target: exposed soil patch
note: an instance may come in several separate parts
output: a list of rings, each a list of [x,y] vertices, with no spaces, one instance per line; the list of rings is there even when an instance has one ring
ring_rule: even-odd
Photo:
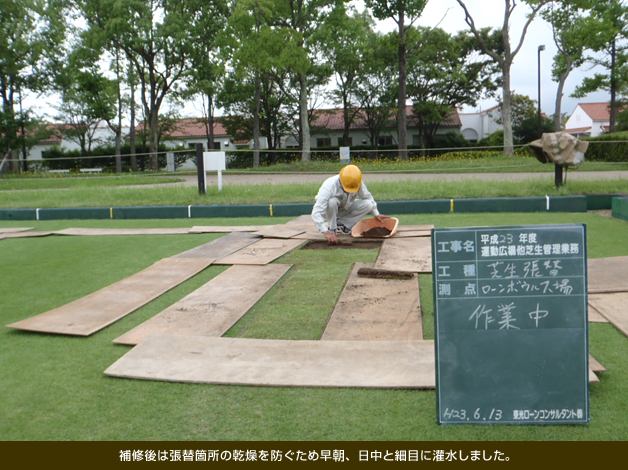
[[[379,269],[371,268],[366,268],[362,267],[356,272],[359,277],[375,278],[380,279],[413,279],[415,276],[413,272],[406,271],[388,270]]]
[[[388,236],[391,234],[391,230],[390,230],[385,227],[374,227],[370,229],[361,233],[362,236],[369,237],[383,237]]]
[[[339,240],[338,245],[331,244],[326,241],[312,240],[302,247],[302,249],[324,250],[343,249],[379,249],[382,243],[381,241],[369,240]]]

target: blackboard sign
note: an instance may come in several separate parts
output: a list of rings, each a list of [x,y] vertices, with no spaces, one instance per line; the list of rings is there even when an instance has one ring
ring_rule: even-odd
[[[432,230],[433,277],[434,281],[437,413],[440,424],[572,424],[589,422],[588,389],[588,355],[586,226],[579,224],[564,225],[458,228],[438,228]]]

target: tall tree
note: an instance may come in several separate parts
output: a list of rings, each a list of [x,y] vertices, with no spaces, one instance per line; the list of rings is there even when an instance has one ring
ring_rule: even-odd
[[[330,18],[330,27],[327,31],[328,35],[323,42],[323,50],[329,60],[334,72],[336,86],[332,93],[336,103],[342,105],[344,126],[342,139],[345,145],[348,145],[350,127],[360,112],[356,95],[358,84],[363,76],[363,71],[365,64],[365,52],[369,39],[374,33],[375,22],[366,9],[361,13],[353,10],[349,16],[343,11]]]
[[[398,128],[398,141],[399,153],[400,159],[408,160],[407,147],[407,108],[406,79],[407,59],[409,51],[407,39],[406,35],[409,28],[420,18],[427,3],[427,0],[366,0],[366,5],[371,8],[375,17],[381,20],[387,19],[391,19],[397,24],[398,50],[398,108],[397,112]],[[418,47],[418,45],[414,45],[411,49]]]
[[[0,158],[11,155],[22,146],[24,136],[21,130],[29,125],[25,120],[27,113],[25,109],[18,117],[17,106],[23,95],[29,92],[41,93],[49,90],[52,81],[61,64],[61,58],[64,54],[67,25],[70,9],[70,3],[59,0],[0,0],[0,99],[2,100],[0,114]]]
[[[396,111],[396,105],[398,96],[394,78],[396,76],[397,64],[395,57],[396,46],[390,42],[386,36],[378,33],[368,35],[365,48],[362,52],[363,64],[360,74],[360,79],[356,84],[355,95],[360,112],[359,118],[363,120],[369,136],[371,147],[377,151],[379,146],[379,139],[382,133],[392,125]]]
[[[511,67],[516,56],[521,50],[529,27],[542,7],[552,0],[522,0],[523,4],[528,6],[527,18],[521,31],[518,40],[513,47],[511,43],[511,23],[513,15],[518,4],[517,0],[504,0],[504,9],[503,22],[499,32],[502,42],[499,52],[489,45],[485,35],[478,29],[465,1],[457,0],[458,4],[464,9],[465,21],[479,42],[485,54],[489,55],[499,65],[502,75],[502,117],[504,125],[504,154],[509,155],[514,155],[513,136],[511,117],[511,102],[512,98],[511,81]]]
[[[285,41],[282,56],[286,61],[284,65],[289,65],[294,72],[294,77],[298,91],[299,129],[300,143],[303,161],[309,161],[311,157],[309,98],[309,91],[313,83],[320,83],[328,73],[322,65],[323,60],[319,52],[319,30],[324,27],[330,13],[338,8],[344,9],[345,0],[269,0],[265,8],[261,9],[261,14],[268,25],[280,29],[277,33],[283,35]]]
[[[558,83],[555,102],[554,125],[554,131],[559,133],[562,129],[562,102],[565,84],[572,71],[584,63],[584,56],[586,36],[584,32],[585,20],[582,15],[580,8],[574,0],[562,0],[551,2],[541,13],[542,17],[551,25],[552,29],[554,42],[557,48],[557,53],[554,59],[552,70],[553,79]]]
[[[151,170],[158,170],[159,114],[165,99],[189,69],[193,52],[198,46],[199,40],[213,22],[220,21],[220,8],[223,4],[222,0],[81,0],[83,13],[92,34],[102,35],[126,53],[135,68],[141,89],[141,97],[149,128],[149,150],[151,154]]]
[[[461,32],[453,36],[439,28],[434,29],[424,28],[414,28],[408,31],[409,37],[415,36],[414,42],[421,43],[422,47],[411,56],[408,62],[408,95],[413,101],[413,115],[419,129],[421,142],[424,147],[431,147],[437,131],[443,122],[450,118],[457,108],[466,105],[474,107],[479,99],[492,96],[497,88],[497,82],[493,79],[499,70],[490,57],[480,54],[477,40],[469,32]]]
[[[609,132],[614,132],[619,106],[619,96],[628,91],[628,5],[622,0],[588,0],[589,11],[582,29],[587,42],[587,47],[592,53],[587,56],[586,60],[595,66],[606,69],[607,73],[597,73],[592,77],[585,78],[582,83],[571,96],[582,97],[589,93],[604,89],[610,93],[610,115]]]

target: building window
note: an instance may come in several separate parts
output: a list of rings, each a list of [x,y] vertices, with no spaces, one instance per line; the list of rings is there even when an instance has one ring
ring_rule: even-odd
[[[381,146],[393,145],[393,143],[392,136],[388,135],[389,136],[382,136],[378,138],[378,145]]]
[[[338,146],[351,146],[352,144],[352,139],[353,138],[349,137],[345,139],[341,137],[339,137],[338,140]]]
[[[326,137],[324,138],[317,138],[317,147],[330,147],[331,145],[331,139],[330,137]]]

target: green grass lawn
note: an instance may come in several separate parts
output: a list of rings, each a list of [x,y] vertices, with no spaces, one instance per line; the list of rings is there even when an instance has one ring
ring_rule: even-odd
[[[590,353],[608,369],[590,389],[591,423],[587,425],[543,426],[439,426],[436,422],[435,391],[250,387],[157,382],[111,378],[102,372],[130,349],[111,341],[163,310],[226,269],[222,266],[212,266],[134,313],[87,338],[32,333],[0,328],[0,440],[139,441],[299,440],[522,441],[558,440],[573,441],[628,440],[628,339],[609,324],[590,324]],[[0,278],[1,320],[4,325],[47,311],[122,279],[160,260],[217,238],[217,234],[198,235],[51,237],[0,240]],[[296,339],[318,339],[354,262],[374,262],[378,250],[295,250],[276,262],[296,265],[227,335],[235,337]],[[626,222],[585,213],[488,214],[399,215],[402,224],[434,224],[439,227],[456,226],[587,223],[588,253],[591,258],[628,255],[628,226]],[[43,231],[72,227],[188,227],[192,225],[275,224],[289,220],[284,218],[245,219],[40,221],[0,221],[2,227],[31,226]],[[419,276],[425,336],[433,339],[432,276]]]
[[[62,189],[43,189],[3,190],[5,181],[0,180],[0,209],[24,208],[116,207],[123,206],[166,206],[252,204],[311,203],[325,177],[321,176],[321,183],[284,184],[224,185],[222,192],[214,185],[207,188],[207,194],[200,195],[197,186],[161,185],[154,187],[136,187],[107,185],[93,185],[88,187],[72,184]],[[591,194],[628,193],[628,183],[625,179],[571,180],[557,190],[554,186],[553,175],[541,175],[533,179],[487,181],[474,179],[461,181],[454,180],[443,174],[431,181],[417,181],[401,180],[390,174],[390,180],[385,182],[376,181],[368,182],[368,173],[364,179],[377,201],[392,201],[484,197],[503,197],[556,196]]]

